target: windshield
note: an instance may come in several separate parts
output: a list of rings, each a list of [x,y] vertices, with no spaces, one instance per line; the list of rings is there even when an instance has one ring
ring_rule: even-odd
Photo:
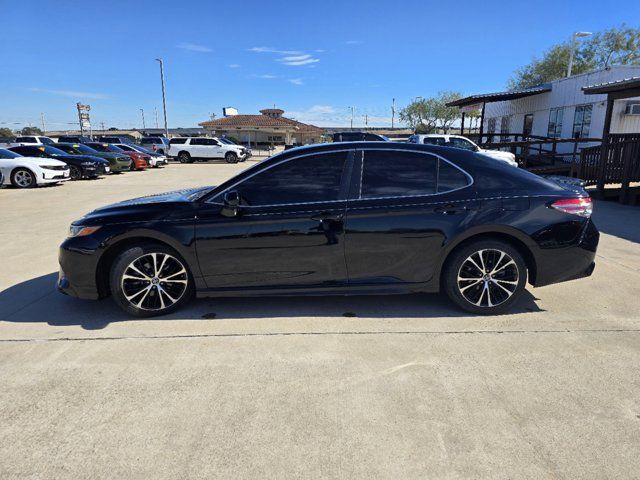
[[[116,145],[109,144],[107,147],[108,150],[107,151],[113,152],[122,153],[125,151],[119,147],[115,146]]]
[[[67,155],[68,154],[64,151],[58,148],[50,146],[46,146],[44,147],[40,147],[40,149],[44,151],[47,155],[61,156]]]
[[[219,139],[222,143],[232,145],[236,145],[236,143],[232,141],[227,138],[219,138]]]
[[[71,154],[94,154],[98,152],[94,149],[82,144],[74,144],[72,145],[58,145],[57,147],[53,147],[64,151]]]
[[[23,156],[19,154],[5,149],[0,149],[0,159],[10,159],[15,158]]]

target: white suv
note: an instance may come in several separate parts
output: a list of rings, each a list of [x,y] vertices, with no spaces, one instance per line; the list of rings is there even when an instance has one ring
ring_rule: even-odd
[[[444,146],[463,149],[473,151],[507,163],[512,166],[518,167],[514,153],[495,150],[489,150],[483,149],[470,140],[465,137],[456,135],[436,134],[416,134],[409,137],[408,143],[428,144]]]
[[[182,163],[191,163],[197,160],[223,159],[228,163],[236,163],[239,161],[244,161],[247,157],[247,151],[245,147],[238,145],[225,144],[214,138],[202,137],[180,137],[171,139],[168,153],[170,157],[176,158]]]

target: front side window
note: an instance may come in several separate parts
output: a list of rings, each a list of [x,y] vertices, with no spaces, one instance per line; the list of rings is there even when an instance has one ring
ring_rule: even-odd
[[[472,151],[476,151],[476,147],[474,144],[467,140],[462,138],[455,137],[451,137],[449,142],[451,147],[463,149]]]
[[[265,170],[246,180],[235,187],[243,201],[252,206],[288,204],[330,201],[337,200],[339,195],[342,174],[347,152],[334,152],[323,154],[311,155],[290,160]]]
[[[564,108],[551,108],[550,113],[548,127],[548,132],[547,136],[550,138],[560,138],[562,130]]]
[[[585,138],[589,136],[590,127],[592,112],[592,105],[581,105],[576,107],[574,115],[574,119],[572,133],[572,138]]]
[[[441,137],[425,137],[423,140],[423,144],[426,144],[444,146],[445,144],[445,138]]]

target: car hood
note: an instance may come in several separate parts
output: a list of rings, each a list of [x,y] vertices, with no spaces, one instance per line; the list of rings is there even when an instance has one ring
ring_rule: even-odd
[[[497,158],[513,160],[515,158],[514,154],[510,152],[506,152],[498,150],[491,150],[481,149],[479,153],[480,153],[491,156],[494,158]]]
[[[66,166],[67,164],[61,161],[52,158],[40,157],[30,157],[27,156],[23,157],[18,157],[14,160],[27,163],[27,164],[53,166]]]
[[[178,190],[131,199],[102,207],[93,212],[97,212],[114,208],[118,208],[130,206],[134,206],[155,204],[179,202],[193,201],[194,197],[197,197],[199,193],[211,190],[214,186],[209,186],[207,187],[202,187]]]
[[[96,162],[96,163],[108,165],[108,161],[102,158],[96,156],[90,155],[66,155],[64,156],[60,155],[60,156],[56,158],[67,159],[74,159],[84,161],[89,161]]]

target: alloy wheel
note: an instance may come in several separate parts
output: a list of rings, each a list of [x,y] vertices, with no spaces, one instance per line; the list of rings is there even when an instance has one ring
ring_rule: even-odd
[[[182,262],[173,256],[166,253],[157,252],[144,254],[131,262],[125,269],[121,279],[121,287],[125,298],[135,308],[150,311],[160,311],[170,308],[182,298],[187,290],[189,279],[188,273]]]
[[[518,286],[520,273],[517,264],[511,256],[503,251],[496,249],[483,249],[475,252],[468,256],[462,263],[457,275],[457,286],[462,297],[470,303],[478,307],[495,307],[507,301],[516,291]]]
[[[25,170],[20,170],[14,174],[14,179],[16,184],[21,188],[28,188],[32,186],[34,181],[33,175],[29,172]]]

